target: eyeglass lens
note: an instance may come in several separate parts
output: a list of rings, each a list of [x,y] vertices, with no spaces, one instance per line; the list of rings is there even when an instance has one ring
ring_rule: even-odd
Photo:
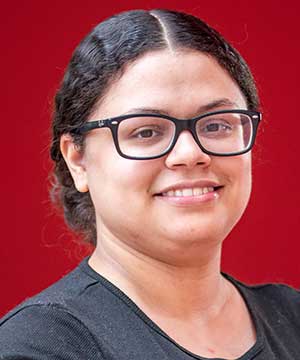
[[[170,120],[163,118],[148,116],[150,117],[133,117],[120,122],[118,130],[118,142],[122,153],[128,156],[139,157],[148,157],[157,156],[163,153],[169,148],[173,141],[176,130],[175,123]],[[239,152],[247,149],[251,142],[253,134],[253,128],[251,118],[247,114],[229,113],[222,113],[208,116],[202,118],[197,121],[195,127],[199,141],[203,147],[208,151],[219,154],[227,154]]]

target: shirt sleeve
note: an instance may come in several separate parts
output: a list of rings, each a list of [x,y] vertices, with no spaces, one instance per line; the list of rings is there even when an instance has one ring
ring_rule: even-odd
[[[42,305],[36,304],[25,307],[4,319],[0,326],[0,360],[40,360],[49,359],[72,360],[86,359],[91,360],[105,360],[96,341],[91,333],[83,323],[65,309],[59,306],[51,305]]]

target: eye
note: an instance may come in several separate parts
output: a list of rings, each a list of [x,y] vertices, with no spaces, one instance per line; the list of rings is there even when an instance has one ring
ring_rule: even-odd
[[[152,140],[156,139],[157,140],[161,138],[165,137],[167,131],[166,127],[161,125],[162,126],[158,125],[154,124],[156,125],[146,125],[142,127],[135,128],[135,129],[130,131],[130,134],[128,134],[128,138],[135,139],[140,141],[145,140]]]
[[[144,128],[146,129],[141,129],[136,131],[134,135],[136,137],[142,139],[147,138],[151,138],[155,136],[159,135],[159,133],[153,129],[149,128]]]
[[[175,131],[175,125],[170,121],[163,118],[157,117],[140,117],[136,117],[127,119],[121,122],[118,129],[118,138],[119,142],[129,142],[132,144],[141,145],[145,145],[156,144],[162,141],[168,141],[173,135]]]
[[[203,127],[202,131],[207,132],[215,132],[228,131],[232,130],[232,126],[229,124],[218,122],[214,122],[216,123],[210,123]]]
[[[223,139],[229,137],[227,136],[232,136],[235,131],[235,125],[233,122],[231,117],[227,116],[226,118],[218,116],[219,117],[211,117],[207,119],[203,119],[203,121],[199,121],[197,125],[197,130],[198,136],[213,139]]]

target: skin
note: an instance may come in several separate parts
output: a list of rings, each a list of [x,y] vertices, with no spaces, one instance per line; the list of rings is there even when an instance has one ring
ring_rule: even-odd
[[[162,158],[151,160],[131,160],[120,157],[115,149],[109,129],[97,129],[87,135],[84,153],[78,152],[70,136],[64,135],[61,140],[61,149],[78,191],[89,191],[95,207],[99,243],[90,259],[90,265],[122,290],[154,321],[177,342],[194,353],[208,357],[222,357],[233,359],[245,353],[255,342],[255,331],[245,303],[236,289],[220,273],[220,259],[222,242],[242,215],[248,202],[251,190],[251,154],[229,157],[210,156],[202,152],[188,131],[182,132],[173,150]],[[212,58],[200,52],[183,50],[177,52],[165,50],[148,53],[127,67],[122,76],[112,84],[89,120],[103,119],[124,114],[134,109],[149,108],[180,118],[192,118],[204,112],[225,109],[247,109],[245,100],[238,86],[225,70]],[[213,180],[224,187],[211,201],[193,203],[182,206],[157,196],[165,187],[184,181]],[[208,109],[208,105],[223,99],[219,105]]]

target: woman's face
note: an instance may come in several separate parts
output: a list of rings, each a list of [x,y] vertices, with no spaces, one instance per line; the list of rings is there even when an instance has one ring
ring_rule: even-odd
[[[196,255],[200,252],[220,244],[242,215],[249,199],[251,187],[251,153],[238,156],[226,157],[210,156],[202,152],[188,131],[183,131],[172,151],[164,157],[152,160],[131,160],[123,158],[116,151],[109,128],[95,130],[87,134],[86,145],[83,156],[77,164],[81,169],[72,173],[79,190],[88,187],[95,207],[97,222],[98,236],[101,241],[114,242],[156,258],[170,261]],[[195,117],[203,112],[225,109],[246,109],[245,99],[238,87],[225,70],[212,58],[200,52],[191,51],[172,52],[166,50],[148,53],[126,68],[124,73],[109,89],[104,99],[92,115],[91,120],[103,119],[129,113],[158,112],[182,119]],[[210,187],[221,185],[220,189],[204,195],[192,195],[190,190],[183,191],[189,196],[178,197],[169,192],[163,196],[168,190],[173,190]]]

